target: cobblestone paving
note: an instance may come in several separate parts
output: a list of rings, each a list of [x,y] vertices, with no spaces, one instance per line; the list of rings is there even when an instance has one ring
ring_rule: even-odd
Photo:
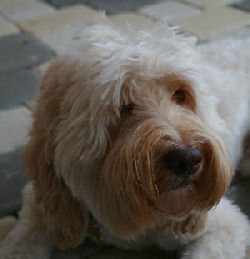
[[[39,91],[39,84],[44,71],[53,57],[61,53],[64,47],[81,25],[93,23],[100,18],[100,10],[105,10],[111,22],[123,27],[129,23],[138,29],[152,24],[161,19],[166,18],[170,25],[181,26],[181,30],[197,37],[200,43],[210,41],[214,41],[231,37],[238,38],[250,38],[250,0],[163,0],[159,1],[151,0],[129,0],[125,1],[109,0],[9,0],[0,0],[0,173],[0,217],[16,211],[20,207],[21,191],[25,181],[24,169],[21,164],[19,158],[20,151],[27,140],[27,135],[32,123],[31,111],[34,106],[34,100]],[[107,258],[111,259],[128,258],[179,258],[175,255],[165,255],[158,251],[148,251],[140,254],[133,251],[124,251],[109,247],[104,247],[88,242],[73,250],[65,252],[54,250],[51,259],[58,259],[86,258],[95,259]],[[227,195],[240,205],[243,211],[250,216],[250,203],[248,199],[250,192],[250,180],[239,177],[231,187]],[[250,258],[250,252],[246,258]]]

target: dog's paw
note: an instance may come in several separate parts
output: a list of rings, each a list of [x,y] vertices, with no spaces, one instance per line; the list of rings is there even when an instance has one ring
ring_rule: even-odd
[[[212,245],[206,240],[203,241],[197,242],[194,244],[187,247],[180,258],[183,259],[224,259],[228,258],[223,255],[223,251],[221,251],[216,247],[210,246]]]
[[[190,245],[186,247],[181,257],[181,259],[223,259],[234,258],[241,259],[245,258],[246,250],[245,244],[241,244],[227,243],[226,233],[223,234],[225,234],[225,238],[224,240],[222,235],[215,236],[211,233],[212,234],[208,234],[202,238]]]
[[[246,249],[250,246],[250,224],[246,216],[242,213],[238,207],[234,205],[227,199],[223,198],[216,208],[212,209],[208,214],[204,233],[194,242],[187,246],[181,258],[184,259],[225,259],[232,258],[243,259],[246,253]]]

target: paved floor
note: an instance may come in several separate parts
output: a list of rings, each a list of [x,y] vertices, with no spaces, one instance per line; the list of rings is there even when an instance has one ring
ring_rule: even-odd
[[[20,191],[25,181],[24,171],[19,160],[20,151],[27,140],[27,133],[32,122],[31,115],[34,100],[39,91],[39,84],[44,70],[52,58],[61,53],[64,46],[74,34],[78,25],[94,23],[100,16],[99,10],[105,10],[110,20],[119,26],[124,27],[128,22],[137,28],[152,24],[164,18],[172,25],[180,26],[182,31],[198,37],[200,44],[209,41],[214,41],[230,37],[239,38],[250,38],[250,0],[161,0],[129,0],[125,1],[109,0],[46,0],[42,1],[36,0],[0,0],[0,143],[0,217],[17,210],[20,205]],[[166,258],[161,252],[152,251],[141,254],[131,251],[122,251],[112,248],[103,248],[90,242],[72,251],[66,252],[54,251],[52,258],[89,258],[93,259],[110,258]],[[243,179],[239,176],[227,194],[240,205],[243,211],[250,216],[250,202],[246,199],[250,192],[250,179]],[[167,258],[174,258],[173,254]]]

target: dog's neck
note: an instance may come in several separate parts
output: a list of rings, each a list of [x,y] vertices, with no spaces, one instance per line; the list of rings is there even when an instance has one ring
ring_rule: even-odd
[[[87,237],[96,242],[102,244],[118,245],[120,247],[125,249],[128,244],[134,243],[135,249],[140,248],[144,243],[148,245],[148,239],[152,240],[152,246],[156,242],[157,244],[157,239],[162,237],[166,238],[173,243],[173,247],[178,248],[181,244],[185,244],[187,241],[194,240],[200,236],[205,230],[206,213],[198,214],[200,213],[192,213],[186,217],[182,219],[174,220],[168,220],[163,224],[154,228],[147,229],[143,235],[139,235],[129,240],[119,238],[110,233],[104,226],[100,224],[91,216],[87,233]]]

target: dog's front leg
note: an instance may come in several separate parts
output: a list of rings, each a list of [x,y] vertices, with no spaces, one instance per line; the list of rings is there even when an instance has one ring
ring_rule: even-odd
[[[183,259],[222,259],[235,258],[240,259],[245,257],[245,253],[247,248],[250,244],[250,224],[245,215],[241,213],[238,207],[234,205],[228,200],[224,198],[221,201],[219,205],[209,212],[205,224],[205,230],[203,234],[194,242],[187,246],[181,257]]]
[[[40,205],[35,204],[32,184],[28,183],[25,188],[23,192],[23,206],[19,214],[19,219],[13,225],[10,229],[10,231],[0,243],[0,258],[9,259],[44,259],[49,258],[50,251],[53,245],[52,237],[43,222],[43,211]],[[2,219],[3,224],[7,220]]]

